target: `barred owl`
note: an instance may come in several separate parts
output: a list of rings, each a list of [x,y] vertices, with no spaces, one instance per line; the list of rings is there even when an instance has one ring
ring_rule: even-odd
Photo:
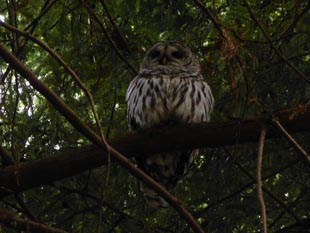
[[[126,100],[128,105],[127,114],[127,119],[131,130],[136,130],[153,126],[167,124],[180,124],[206,122],[209,121],[209,116],[212,109],[214,100],[209,86],[200,73],[200,68],[199,63],[195,56],[188,47],[179,42],[171,41],[157,43],[147,51],[140,67],[139,74],[131,81],[126,94]],[[136,160],[138,166],[168,190],[172,190],[188,171],[198,153],[198,149],[188,150],[148,155]],[[166,201],[144,183],[140,182],[140,188],[148,205],[154,207],[167,207],[168,205]]]

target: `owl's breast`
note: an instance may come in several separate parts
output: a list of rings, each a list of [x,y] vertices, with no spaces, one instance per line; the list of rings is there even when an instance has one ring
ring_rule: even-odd
[[[197,80],[197,78],[179,77],[171,75],[157,75],[159,76],[145,77],[140,77],[133,80],[128,89],[126,97],[128,104],[128,119],[131,126],[138,126],[133,128],[149,127],[164,122],[171,121],[169,120],[185,123],[207,121],[208,119],[208,113],[212,107],[213,97],[207,84],[201,80]]]
[[[142,102],[142,114],[144,115],[145,123],[151,126],[168,120],[172,117],[173,111],[173,107],[171,101],[170,94],[173,88],[172,87],[173,83],[171,78],[167,75],[162,75],[148,79],[145,85],[146,90],[144,99],[146,100]]]
[[[171,89],[171,80],[170,76],[166,75],[152,76],[135,78],[131,83],[127,91],[126,98],[128,105],[127,115],[131,128],[137,128],[150,127],[154,125],[158,124],[164,121],[167,121],[171,114],[173,108],[171,104],[170,95]]]

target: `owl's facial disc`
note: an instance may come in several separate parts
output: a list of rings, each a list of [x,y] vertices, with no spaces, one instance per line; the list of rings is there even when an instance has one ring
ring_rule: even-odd
[[[156,45],[149,51],[148,56],[151,61],[159,65],[182,65],[183,62],[186,56],[186,52],[184,48],[180,45],[176,43],[161,43]]]
[[[159,70],[167,72],[179,72],[179,71],[191,73],[200,73],[199,63],[198,61],[189,48],[185,46],[181,43],[176,41],[168,41],[166,42],[160,42],[156,44],[146,52],[146,54],[140,67],[140,69],[145,69],[154,71],[154,72]]]

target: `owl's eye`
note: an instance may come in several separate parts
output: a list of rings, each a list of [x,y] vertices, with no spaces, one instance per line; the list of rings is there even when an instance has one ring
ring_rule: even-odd
[[[154,59],[160,56],[161,54],[159,50],[152,50],[149,54],[149,56],[153,59]]]
[[[175,52],[172,52],[171,56],[177,59],[180,59],[184,57],[186,55],[182,52],[178,51],[173,51]]]

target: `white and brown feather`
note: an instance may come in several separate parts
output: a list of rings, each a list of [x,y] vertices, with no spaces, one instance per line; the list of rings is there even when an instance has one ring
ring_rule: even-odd
[[[214,101],[210,87],[204,80],[200,73],[198,61],[187,47],[178,42],[163,42],[154,45],[146,54],[139,73],[132,81],[129,86],[127,91],[126,98],[128,105],[127,116],[129,125],[132,130],[149,127],[160,124],[169,124],[170,121],[181,124],[188,123],[196,123],[209,121],[210,112],[212,111]],[[180,151],[150,155],[137,160],[137,165],[170,191],[187,172],[198,153],[197,149],[192,150]],[[150,189],[145,185],[141,183],[141,188],[148,204],[155,207],[164,207],[168,205],[156,192]],[[164,59],[165,55],[168,63],[162,64],[160,59]],[[173,53],[180,53],[179,55],[174,57]]]

